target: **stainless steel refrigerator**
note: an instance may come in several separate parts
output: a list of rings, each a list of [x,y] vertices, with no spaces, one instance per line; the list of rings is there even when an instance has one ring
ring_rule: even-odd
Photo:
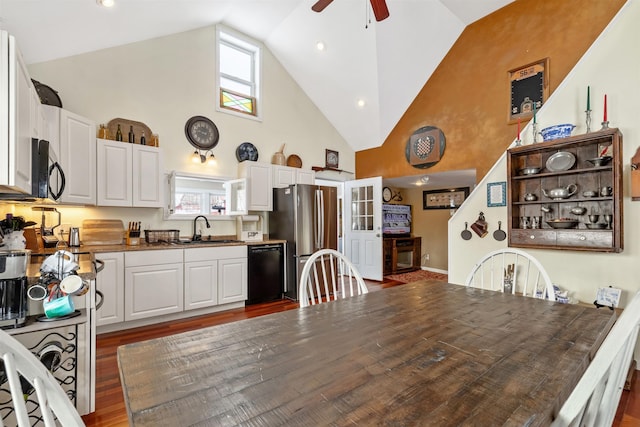
[[[335,187],[300,184],[296,184],[285,188],[274,189],[273,200],[273,211],[269,213],[269,234],[270,238],[286,240],[285,265],[285,277],[284,296],[294,300],[298,300],[298,288],[300,275],[304,265],[309,256],[318,250],[326,248],[337,249],[338,231],[338,222],[337,191]]]

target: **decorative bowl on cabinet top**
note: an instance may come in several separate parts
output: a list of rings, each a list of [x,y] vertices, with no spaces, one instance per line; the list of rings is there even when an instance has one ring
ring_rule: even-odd
[[[572,124],[559,124],[542,129],[540,133],[541,133],[544,141],[547,141],[562,138],[569,137],[572,131],[576,126]]]

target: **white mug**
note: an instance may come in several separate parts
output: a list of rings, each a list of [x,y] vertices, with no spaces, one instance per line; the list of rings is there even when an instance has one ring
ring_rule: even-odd
[[[60,283],[60,289],[65,293],[70,295],[79,296],[86,294],[88,292],[89,288],[88,284],[81,277],[77,275],[69,275],[63,279]]]

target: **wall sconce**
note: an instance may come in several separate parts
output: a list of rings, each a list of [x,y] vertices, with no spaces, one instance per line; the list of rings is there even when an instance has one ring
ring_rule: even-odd
[[[217,163],[215,156],[211,150],[209,150],[203,153],[196,149],[192,155],[192,162],[204,164],[205,163],[210,166],[215,166]],[[208,153],[208,158],[207,156]]]

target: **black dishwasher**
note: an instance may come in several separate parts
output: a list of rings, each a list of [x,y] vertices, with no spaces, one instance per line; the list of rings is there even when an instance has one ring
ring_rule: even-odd
[[[248,245],[248,299],[246,304],[254,304],[262,302],[278,300],[282,298],[284,282],[284,245],[280,243],[276,244],[268,244]]]

